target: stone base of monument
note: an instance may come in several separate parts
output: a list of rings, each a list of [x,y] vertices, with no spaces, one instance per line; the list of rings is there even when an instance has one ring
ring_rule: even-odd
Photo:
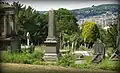
[[[46,61],[58,61],[58,55],[53,53],[45,53],[43,59]]]
[[[46,61],[58,61],[60,55],[59,52],[59,45],[57,41],[46,41],[44,42],[46,46],[45,51],[45,53],[43,59]]]
[[[16,38],[17,39],[11,39],[10,46],[11,44],[11,52],[19,52],[21,48],[20,45],[20,39]]]
[[[14,52],[20,50],[20,40],[17,38],[14,39],[10,38],[3,38],[1,39],[0,40],[0,48],[1,46],[2,50],[6,50],[7,49],[11,51],[12,52]],[[9,47],[9,48],[8,49],[8,47]]]

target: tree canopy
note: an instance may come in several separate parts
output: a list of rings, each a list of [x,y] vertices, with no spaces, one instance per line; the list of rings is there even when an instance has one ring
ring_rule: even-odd
[[[79,30],[77,22],[76,24],[77,20],[73,14],[72,13],[72,12],[66,9],[62,8],[61,8],[57,10],[56,11],[56,20],[57,20],[56,24],[58,28],[58,29],[62,35],[63,39],[62,37],[62,40],[67,41],[74,41],[78,36],[79,38]],[[75,37],[72,37],[73,36]]]
[[[16,2],[16,4],[14,1],[13,5],[14,5],[16,9],[16,13],[15,18],[16,16],[16,22],[17,26],[19,26],[18,30],[18,34],[20,37],[23,43],[25,42],[26,38],[26,33],[29,32],[31,37],[30,40],[31,38],[31,42],[33,42],[35,44],[39,44],[43,42],[47,35],[47,20],[44,14],[40,14],[39,12],[35,10],[31,7],[29,5],[26,9],[26,6],[22,7],[23,6],[18,3],[20,2]]]
[[[82,38],[83,38],[85,42],[92,43],[90,42],[95,42],[97,39],[98,38],[100,37],[99,32],[99,30],[96,23],[94,22],[85,22],[82,27]]]

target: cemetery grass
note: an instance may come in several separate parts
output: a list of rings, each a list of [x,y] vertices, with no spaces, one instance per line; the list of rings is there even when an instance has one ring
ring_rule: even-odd
[[[93,69],[96,70],[101,70],[99,71],[104,70],[113,71],[117,71],[116,68],[118,64],[119,66],[118,62],[116,63],[115,61],[111,61],[107,59],[105,60],[103,60],[103,62],[99,64],[93,64],[89,62],[91,60],[87,59],[89,60],[84,64],[79,64],[81,65],[77,64],[79,65],[74,64],[74,61],[72,56],[70,55],[66,55],[65,57],[61,58],[59,62],[58,63],[50,62],[46,62],[42,61],[42,57],[44,52],[43,48],[44,50],[44,45],[40,46],[36,46],[36,48],[33,54],[26,53],[16,54],[15,55],[11,54],[8,53],[7,55],[7,52],[3,62],[6,63],[17,63],[21,65],[27,64],[25,65],[31,64],[38,65],[42,66],[40,65],[48,66],[52,65],[53,67],[53,65],[57,67],[57,66],[60,67],[58,66],[63,66],[67,68],[70,67],[83,70],[85,69],[93,71]],[[6,67],[7,69],[9,66],[9,64],[7,64]],[[52,73],[54,73],[53,71]]]

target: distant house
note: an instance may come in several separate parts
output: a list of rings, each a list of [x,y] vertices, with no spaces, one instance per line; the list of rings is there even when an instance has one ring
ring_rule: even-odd
[[[114,13],[114,14],[111,12],[107,12],[104,14],[96,16],[92,16],[87,18],[80,19],[77,23],[79,24],[79,27],[81,27],[81,25],[87,21],[90,21],[95,22],[102,27],[102,28],[110,26],[112,24],[118,24],[118,17],[117,13]],[[108,28],[104,28],[106,29]]]

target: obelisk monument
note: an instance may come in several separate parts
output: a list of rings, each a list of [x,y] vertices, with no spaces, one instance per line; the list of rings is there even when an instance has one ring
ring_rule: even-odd
[[[55,13],[53,9],[52,8],[49,12],[49,16],[48,29],[48,35],[45,42],[44,42],[46,46],[45,51],[44,58],[43,56],[44,60],[53,60],[57,61],[59,56],[59,46],[58,41],[56,37],[56,30],[55,17]]]

